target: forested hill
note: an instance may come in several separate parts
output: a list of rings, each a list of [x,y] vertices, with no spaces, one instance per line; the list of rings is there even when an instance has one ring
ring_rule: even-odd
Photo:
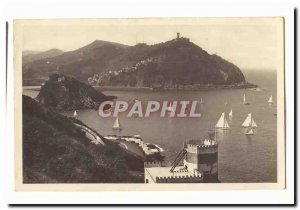
[[[212,84],[210,85],[236,84],[245,82],[245,77],[239,68],[235,65],[217,55],[211,55],[200,47],[190,41],[186,38],[177,38],[166,42],[153,45],[139,44],[132,46],[128,46],[116,43],[100,41],[96,41],[84,47],[74,51],[66,52],[58,56],[34,61],[29,63],[23,64],[23,85],[34,84],[39,84],[47,79],[50,74],[56,72],[72,76],[84,82],[96,83],[101,85],[126,86],[142,86],[146,87],[158,85],[163,86],[190,85],[197,84],[203,85]]]

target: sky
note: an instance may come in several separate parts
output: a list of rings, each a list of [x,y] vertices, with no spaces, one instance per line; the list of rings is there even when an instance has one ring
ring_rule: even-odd
[[[23,50],[44,51],[55,48],[65,51],[75,50],[88,44],[96,40],[102,40],[115,42],[130,45],[142,42],[149,44],[154,44],[167,41],[175,38],[177,32],[180,32],[181,36],[190,38],[190,41],[196,44],[211,54],[216,54],[233,63],[242,69],[261,69],[276,70],[283,61],[283,20],[280,18],[168,18],[163,19],[99,19],[63,20],[29,20],[24,23],[23,28]]]

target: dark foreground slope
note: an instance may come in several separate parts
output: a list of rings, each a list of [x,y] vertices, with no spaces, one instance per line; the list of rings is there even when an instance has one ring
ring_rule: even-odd
[[[43,104],[47,107],[52,108],[56,110],[67,110],[84,109],[89,108],[89,109],[93,108],[97,109],[100,103],[106,101],[115,99],[117,97],[111,96],[107,96],[96,90],[93,87],[68,76],[60,74],[51,74],[49,80],[42,86],[37,98],[38,101]]]
[[[23,179],[24,183],[126,183],[143,182],[143,159],[121,148],[117,144],[104,139],[105,146],[92,144],[74,124],[74,120],[49,110],[31,98],[23,95]],[[77,123],[84,125],[83,123],[77,120]]]

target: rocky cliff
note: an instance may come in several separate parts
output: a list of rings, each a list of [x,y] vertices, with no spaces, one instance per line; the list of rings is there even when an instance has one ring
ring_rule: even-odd
[[[41,103],[48,107],[52,108],[56,110],[74,110],[79,109],[92,108],[97,109],[101,102],[115,99],[117,97],[111,96],[107,96],[96,90],[91,86],[77,80],[71,77],[61,74],[54,74],[50,75],[49,80],[45,82],[42,86],[40,91],[36,99]]]
[[[23,182],[26,183],[126,183],[143,182],[143,159],[118,146],[118,144],[107,140],[98,134],[106,146],[100,144],[94,145],[74,123],[86,126],[81,121],[69,118],[52,111],[31,98],[27,96],[23,96]]]

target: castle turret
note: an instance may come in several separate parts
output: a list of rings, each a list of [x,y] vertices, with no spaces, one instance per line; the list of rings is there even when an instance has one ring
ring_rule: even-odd
[[[191,140],[187,142],[187,146],[186,148],[187,154],[184,163],[188,171],[194,171],[195,175],[197,173],[202,173],[205,182],[214,182],[218,180],[218,145],[214,140],[210,140],[204,139],[206,140]]]
[[[218,182],[218,143],[214,140],[210,140],[206,139],[204,140],[190,140],[184,143],[183,148],[179,153],[171,165],[167,164],[157,163],[145,163],[145,183],[190,183],[213,182]]]

